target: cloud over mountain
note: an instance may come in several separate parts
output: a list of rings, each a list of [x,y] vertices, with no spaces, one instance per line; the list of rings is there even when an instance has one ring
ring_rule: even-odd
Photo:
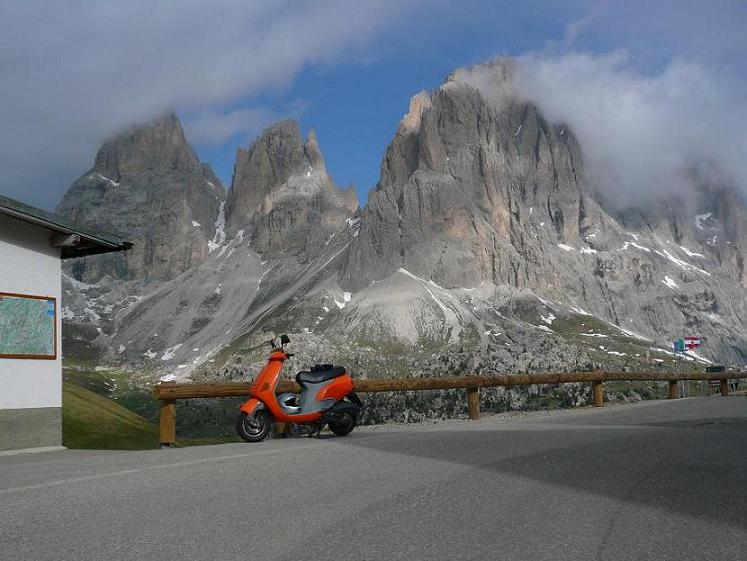
[[[473,85],[496,105],[513,93],[535,102],[552,122],[570,126],[584,149],[591,181],[613,203],[621,206],[644,202],[654,195],[682,193],[689,183],[691,167],[705,164],[719,171],[721,180],[734,184],[747,194],[747,140],[742,127],[747,118],[747,104],[743,84],[700,63],[676,58],[660,71],[645,74],[633,68],[625,51],[602,55],[572,53],[563,55],[531,54],[519,57],[514,65],[511,77],[503,76],[504,66],[486,64],[458,71],[458,78]]]
[[[34,0],[20,3],[5,3],[0,9],[0,73],[4,81],[0,93],[0,122],[4,123],[0,141],[0,167],[3,171],[3,192],[49,208],[57,202],[68,180],[90,164],[90,155],[104,138],[173,107],[199,114],[190,128],[210,140],[248,127],[258,131],[266,122],[262,108],[216,114],[213,106],[289,83],[300,69],[309,64],[324,64],[349,58],[403,13],[415,2],[396,0],[356,3],[337,0],[319,3],[280,1],[227,2],[220,5],[189,0],[175,4],[171,2],[92,3],[78,0],[64,3]]]
[[[648,160],[640,162],[632,151],[622,163],[615,157],[614,192],[641,192],[640,174],[657,177],[656,183],[672,182],[668,157],[678,162],[695,148],[707,158],[712,151],[731,175],[741,175],[736,155],[744,146],[731,141],[735,123],[743,116],[747,64],[745,60],[747,14],[739,2],[720,0],[704,3],[662,2],[573,0],[561,4],[520,0],[466,0],[456,3],[445,0],[394,0],[302,2],[291,0],[224,1],[217,5],[194,0],[112,3],[31,1],[0,4],[0,124],[0,165],[3,193],[50,208],[59,200],[63,187],[91,165],[90,155],[104,139],[175,107],[191,140],[216,156],[217,172],[225,178],[236,144],[243,144],[276,118],[298,117],[306,102],[308,125],[325,132],[330,171],[363,186],[371,185],[389,132],[373,126],[399,114],[399,103],[419,88],[433,87],[452,69],[499,54],[518,56],[531,71],[520,84],[546,106],[546,113],[573,124],[582,140],[605,141],[591,157],[602,168],[616,150],[640,145]],[[609,107],[622,107],[634,96],[641,116],[647,113],[656,118],[627,120]],[[659,149],[668,129],[675,144],[670,151]],[[637,141],[648,127],[657,129],[645,146]],[[355,146],[355,158],[339,148]],[[597,126],[606,111],[608,127]],[[346,72],[364,66],[371,72]],[[552,55],[525,55],[534,51]],[[652,153],[662,153],[657,163]]]

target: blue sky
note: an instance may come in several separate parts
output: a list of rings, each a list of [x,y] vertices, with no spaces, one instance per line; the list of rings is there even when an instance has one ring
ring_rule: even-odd
[[[420,22],[407,22],[395,26],[371,44],[358,60],[334,64],[305,66],[291,83],[239,101],[235,106],[264,107],[279,118],[290,117],[298,120],[304,134],[314,128],[319,139],[329,171],[339,186],[355,185],[361,205],[366,201],[368,191],[378,182],[381,158],[409,104],[410,98],[419,91],[436,89],[451,71],[461,66],[479,63],[498,55],[514,55],[543,48],[550,42],[562,39],[568,22],[582,16],[586,7],[584,3],[571,3],[559,14],[536,2],[528,2],[519,10],[506,10],[506,5],[519,3],[467,2],[462,11],[443,6],[415,12]],[[228,189],[233,169],[236,146],[247,147],[256,134],[241,132],[218,144],[196,142],[195,147],[202,160],[210,162]],[[468,9],[470,5],[481,7],[477,11]]]
[[[316,131],[328,168],[338,185],[345,186],[355,183],[360,202],[366,201],[367,192],[378,180],[380,162],[386,146],[392,138],[402,116],[406,113],[410,98],[418,91],[437,87],[452,67],[447,61],[412,64],[404,62],[372,62],[364,66],[348,64],[332,69],[305,68],[290,88],[270,92],[259,101],[271,108],[277,116],[297,118],[305,136],[311,128]],[[194,146],[202,160],[209,161],[227,188],[230,184],[237,145],[246,148],[255,136],[242,132],[217,145],[202,143]]]
[[[651,81],[664,93],[715,83],[716,101],[726,100],[721,116],[714,110],[702,117],[727,124],[743,117],[747,69],[747,10],[744,0],[628,0],[624,2],[589,0],[372,0],[353,2],[342,0],[223,0],[212,2],[181,0],[177,11],[170,0],[132,0],[125,2],[31,0],[0,4],[0,148],[0,193],[46,208],[53,208],[73,181],[89,168],[101,143],[123,129],[175,108],[195,149],[229,186],[237,146],[246,147],[270,122],[289,117],[297,118],[304,132],[315,128],[331,173],[339,185],[355,184],[362,203],[378,179],[380,160],[413,94],[437,87],[451,70],[501,55],[554,58],[566,55],[584,55],[586,64],[579,76],[600,92],[599,60],[606,68],[604,78],[634,95],[651,91]],[[610,131],[615,119],[598,123]],[[555,111],[565,118],[569,103]],[[667,111],[652,101],[652,111]],[[683,64],[692,71],[674,73]],[[555,83],[543,83],[543,87],[554,90]]]

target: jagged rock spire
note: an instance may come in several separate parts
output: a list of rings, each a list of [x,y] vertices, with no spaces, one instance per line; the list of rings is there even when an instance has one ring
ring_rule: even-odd
[[[127,176],[137,175],[145,170],[157,170],[168,172],[175,170],[193,170],[200,167],[200,162],[186,139],[180,122],[175,113],[171,112],[143,126],[132,127],[106,142],[97,153],[93,169],[107,177],[117,181]]]
[[[298,124],[292,120],[285,120],[268,127],[247,150],[239,148],[226,209],[228,223],[233,229],[240,228],[250,231],[254,248],[262,252],[286,250],[304,253],[311,251],[333,232],[339,229],[358,207],[354,189],[340,190],[328,174],[316,134],[312,130],[303,142]]]
[[[179,118],[172,112],[146,124],[128,129],[105,143],[97,153],[93,167],[72,185],[57,208],[58,213],[73,220],[119,234],[134,242],[133,250],[123,253],[76,260],[69,265],[77,278],[91,282],[107,275],[122,279],[145,278],[170,279],[201,261],[208,255],[207,241],[212,239],[220,202],[225,196],[224,189],[208,165],[201,164],[186,139]]]
[[[285,120],[274,124],[263,131],[248,149],[238,148],[232,183],[227,200],[226,211],[227,219],[234,224],[246,224],[259,211],[263,200],[272,190],[286,183],[292,174],[304,171],[310,165],[304,149],[298,124],[293,120]]]
[[[315,133],[312,129],[307,136],[305,144],[305,153],[313,169],[320,170],[326,170],[324,159]]]

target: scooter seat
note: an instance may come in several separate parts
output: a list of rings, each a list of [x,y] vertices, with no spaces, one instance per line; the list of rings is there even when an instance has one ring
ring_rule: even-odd
[[[296,381],[301,385],[305,383],[315,384],[330,380],[343,375],[346,373],[346,369],[340,366],[336,366],[326,370],[304,371],[298,372],[296,376]]]

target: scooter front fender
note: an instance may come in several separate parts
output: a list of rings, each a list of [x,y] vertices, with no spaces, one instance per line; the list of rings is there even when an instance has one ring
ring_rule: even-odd
[[[258,399],[253,397],[248,400],[241,405],[240,411],[248,415],[252,415],[259,406],[264,406],[263,402]]]

